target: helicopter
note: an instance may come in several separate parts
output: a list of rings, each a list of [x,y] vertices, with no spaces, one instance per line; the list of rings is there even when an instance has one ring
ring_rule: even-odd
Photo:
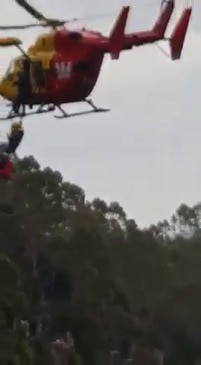
[[[98,79],[105,54],[110,54],[112,60],[118,60],[122,51],[127,51],[135,47],[156,43],[161,40],[169,42],[170,48],[170,57],[173,61],[180,60],[192,12],[192,7],[186,7],[172,32],[170,38],[165,37],[166,30],[175,7],[175,0],[162,0],[161,8],[159,16],[152,28],[147,31],[142,31],[131,33],[125,33],[126,26],[130,9],[130,6],[123,6],[108,38],[97,31],[88,30],[84,28],[75,30],[71,30],[64,25],[69,21],[47,18],[30,5],[26,0],[13,0],[35,18],[40,23],[15,26],[0,27],[0,30],[22,29],[40,26],[50,28],[49,32],[39,35],[34,43],[25,51],[22,47],[22,41],[16,37],[0,38],[0,47],[7,47],[14,46],[20,51],[20,55],[12,60],[7,71],[0,81],[0,95],[9,102],[10,111],[5,118],[0,118],[0,120],[8,120],[18,116],[13,112],[12,105],[17,95],[16,81],[17,83],[19,73],[22,69],[22,63],[25,58],[29,59],[30,63],[30,70],[31,94],[25,105],[30,108],[37,107],[35,111],[31,111],[23,114],[18,114],[22,116],[35,115],[54,111],[56,108],[60,110],[61,115],[53,115],[57,118],[67,118],[71,116],[80,115],[96,112],[105,112],[111,110],[97,107],[91,99],[89,99]],[[82,111],[78,113],[70,114],[64,110],[63,104],[85,102],[90,106],[90,110]]]

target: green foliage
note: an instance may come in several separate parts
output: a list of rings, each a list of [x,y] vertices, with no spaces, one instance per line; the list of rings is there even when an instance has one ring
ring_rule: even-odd
[[[124,358],[129,356],[132,343],[149,348],[159,347],[167,352],[167,362],[180,364],[184,361],[181,348],[185,342],[186,356],[190,362],[201,358],[201,337],[192,338],[192,333],[201,329],[201,204],[192,207],[182,204],[169,221],[165,220],[147,229],[140,230],[134,220],[128,219],[122,207],[116,201],[109,204],[97,197],[92,202],[86,201],[84,191],[78,186],[64,181],[60,173],[49,168],[42,170],[32,156],[18,161],[17,174],[12,186],[15,203],[14,207],[16,214],[9,217],[2,215],[0,222],[0,319],[1,333],[0,364],[7,365],[7,360],[15,360],[14,365],[54,365],[51,349],[51,342],[70,331],[74,338],[76,353],[71,357],[72,363],[86,365],[97,363],[97,358],[109,359],[109,351],[118,349]],[[28,330],[22,325],[21,319],[28,321]]]

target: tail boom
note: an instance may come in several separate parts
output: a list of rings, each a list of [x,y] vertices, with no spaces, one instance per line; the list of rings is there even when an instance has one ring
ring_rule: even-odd
[[[105,37],[101,39],[100,43],[96,47],[105,53],[110,53],[112,59],[118,59],[121,51],[127,50],[148,44],[152,44],[162,40],[169,40],[170,43],[171,55],[172,60],[176,60],[180,59],[188,28],[191,16],[192,11],[191,7],[185,9],[182,14],[172,33],[170,38],[165,37],[165,33],[171,17],[174,10],[175,4],[175,0],[164,0],[162,8],[161,13],[151,30],[139,32],[134,32],[129,34],[125,34],[126,26],[130,8],[131,7],[127,6],[123,7],[111,32],[109,37]]]
[[[110,47],[110,52],[113,59],[118,58],[121,50],[131,49],[134,46],[140,46],[146,44],[150,44],[160,40],[164,39],[164,35],[168,25],[170,19],[174,9],[174,0],[168,0],[164,6],[159,17],[151,30],[147,31],[131,33],[132,34],[126,34],[124,33],[129,12],[130,8],[128,7],[124,7],[121,12],[111,33],[109,39]]]

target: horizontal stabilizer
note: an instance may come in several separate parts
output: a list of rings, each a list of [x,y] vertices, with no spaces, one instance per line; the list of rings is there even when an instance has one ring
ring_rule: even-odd
[[[119,57],[120,52],[124,44],[125,32],[125,30],[129,13],[130,7],[128,6],[124,7],[123,7],[115,24],[111,32],[109,37],[110,47],[110,51],[112,59],[118,59]]]
[[[180,19],[174,29],[170,38],[170,44],[171,56],[172,60],[177,60],[181,58],[181,55],[186,36],[190,20],[192,11],[192,8],[188,8],[184,10],[182,15]]]

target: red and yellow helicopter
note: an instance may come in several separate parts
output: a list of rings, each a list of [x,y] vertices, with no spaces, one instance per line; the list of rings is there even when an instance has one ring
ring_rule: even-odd
[[[51,111],[57,108],[61,111],[62,115],[54,117],[61,118],[65,118],[74,115],[86,114],[86,113],[107,111],[110,110],[96,107],[92,101],[88,98],[97,82],[105,54],[110,54],[113,60],[117,60],[121,52],[132,49],[132,48],[155,43],[161,40],[169,41],[170,47],[170,56],[172,60],[178,60],[180,59],[192,11],[192,7],[185,8],[170,37],[166,38],[165,33],[175,6],[174,0],[163,0],[159,17],[151,30],[125,34],[125,30],[130,8],[129,6],[123,7],[108,37],[102,35],[101,33],[85,29],[71,30],[65,27],[66,21],[62,21],[53,19],[49,19],[35,9],[25,0],[15,0],[17,4],[23,8],[39,21],[39,23],[19,26],[14,26],[0,27],[0,29],[23,29],[34,26],[51,27],[49,32],[41,35],[37,38],[35,43],[25,52],[22,48],[20,39],[14,38],[0,38],[0,46],[15,46],[20,50],[21,55],[12,60],[10,65],[6,73],[0,81],[0,94],[4,99],[8,100],[12,103],[15,99],[17,94],[16,82],[20,71],[23,59],[26,57],[31,61],[30,76],[32,93],[26,104],[28,106],[37,106],[36,111],[31,111],[25,115],[38,114]],[[65,103],[86,102],[91,106],[91,110],[73,114],[66,113],[62,106]],[[17,115],[11,110],[6,118],[1,118],[1,120],[11,119]]]

